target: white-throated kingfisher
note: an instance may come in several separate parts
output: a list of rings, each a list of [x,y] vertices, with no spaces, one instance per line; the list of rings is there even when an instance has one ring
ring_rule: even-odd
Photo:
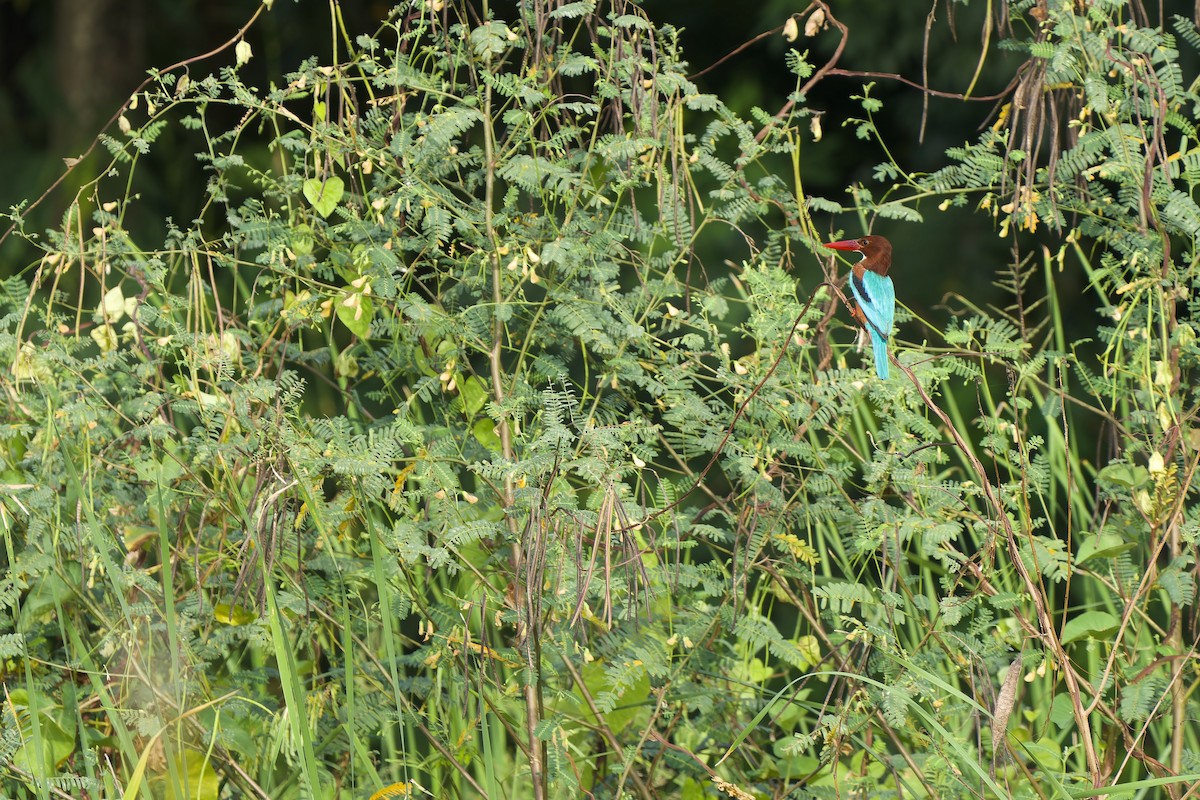
[[[893,281],[887,274],[891,266],[892,246],[885,237],[877,235],[869,235],[858,238],[827,243],[823,246],[837,250],[859,252],[862,256],[859,262],[853,265],[849,283],[858,307],[851,310],[851,314],[867,331],[870,337],[877,375],[885,381],[889,376],[889,363],[887,351],[887,344],[893,326],[895,307],[895,294]]]

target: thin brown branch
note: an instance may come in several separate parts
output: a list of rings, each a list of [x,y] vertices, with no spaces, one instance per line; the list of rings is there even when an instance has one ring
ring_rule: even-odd
[[[832,76],[893,80],[919,90],[923,93],[931,96],[964,101],[983,102],[991,102],[1002,99],[1010,95],[1018,83],[1014,78],[1000,93],[989,95],[969,96],[963,93],[950,92],[933,89],[895,73],[853,70],[831,68],[824,74]]]
[[[782,31],[784,26],[780,25],[772,29],[763,32],[739,46],[705,68],[688,76],[688,80],[693,80],[708,73],[727,61],[748,49],[752,45]]]

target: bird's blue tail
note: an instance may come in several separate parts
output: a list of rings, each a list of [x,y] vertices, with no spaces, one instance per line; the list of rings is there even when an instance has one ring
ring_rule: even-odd
[[[871,331],[871,338],[872,348],[874,355],[876,371],[879,378],[886,380],[889,378],[889,362],[887,350],[887,340],[877,334],[875,331]]]

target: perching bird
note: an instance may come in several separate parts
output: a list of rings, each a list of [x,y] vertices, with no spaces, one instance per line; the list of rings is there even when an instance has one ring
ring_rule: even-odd
[[[870,235],[859,238],[827,243],[825,247],[838,250],[859,252],[862,256],[861,260],[853,266],[849,282],[854,297],[859,307],[851,310],[851,314],[869,333],[878,376],[885,381],[889,376],[889,366],[887,344],[893,324],[895,307],[895,295],[893,281],[887,274],[891,264],[892,246],[886,238],[876,235]]]

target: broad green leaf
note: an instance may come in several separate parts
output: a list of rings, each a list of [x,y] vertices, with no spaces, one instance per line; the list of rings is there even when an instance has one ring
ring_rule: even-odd
[[[749,662],[740,664],[734,666],[733,671],[734,675],[745,680],[749,684],[761,684],[773,676],[773,670],[763,660],[756,657],[750,659]]]
[[[598,720],[590,705],[584,702],[580,689],[576,688],[571,696],[576,705],[578,714],[593,724],[602,722],[615,732],[620,732],[640,714],[645,714],[643,705],[649,696],[650,690],[649,677],[642,669],[633,682],[618,692],[612,710],[601,713],[602,720]],[[601,698],[613,689],[603,662],[594,661],[583,665],[581,673],[591,698]],[[604,706],[598,701],[597,706]]]
[[[1027,743],[1024,747],[1025,751],[1043,768],[1055,771],[1061,771],[1063,767],[1062,756],[1062,747],[1054,740],[1048,737],[1044,737],[1036,741]]]
[[[1119,626],[1120,622],[1116,616],[1106,611],[1088,611],[1068,621],[1064,627],[1062,637],[1062,643],[1067,644],[1083,638],[1103,638],[1115,630]]]
[[[75,750],[75,738],[68,730],[73,724],[63,724],[69,712],[61,707],[53,705],[51,699],[39,694],[33,696],[34,703],[30,703],[30,694],[23,689],[12,689],[7,704],[16,715],[20,725],[20,737],[24,743],[12,754],[12,763],[23,770],[39,775],[52,775]],[[33,738],[34,729],[33,722],[29,714],[32,705],[37,705],[40,741],[35,742]],[[41,753],[40,760],[37,755],[39,744]]]
[[[490,393],[484,381],[477,376],[473,376],[463,379],[460,374],[457,383],[465,412],[468,418],[473,418],[480,412],[490,397]]]
[[[343,197],[344,191],[344,184],[341,178],[336,176],[332,176],[324,181],[314,178],[306,180],[303,185],[303,194],[317,212],[325,219],[329,216]]]
[[[21,605],[20,627],[27,629],[33,626],[46,615],[55,612],[59,606],[70,603],[75,594],[75,590],[57,574],[51,573],[37,581]],[[78,573],[78,565],[71,565],[67,568]]]
[[[809,665],[814,666],[821,662],[821,649],[817,637],[811,635],[799,636],[796,642],[797,648]]]
[[[1050,721],[1060,730],[1066,730],[1074,724],[1074,714],[1070,698],[1066,693],[1060,692],[1054,696],[1049,717]]]
[[[499,453],[502,449],[502,443],[499,436],[495,432],[495,423],[490,418],[484,418],[476,421],[472,426],[472,434],[480,444],[490,451]]]
[[[1140,466],[1122,463],[1116,463],[1108,465],[1101,470],[1097,477],[1098,481],[1111,483],[1133,489],[1144,486],[1150,480],[1150,474],[1148,470]]]
[[[219,622],[233,626],[245,625],[256,619],[258,615],[240,604],[218,603],[213,608],[214,618]]]
[[[336,305],[338,319],[353,333],[361,338],[366,338],[369,334],[370,326],[374,313],[373,304],[369,296],[359,292],[350,292],[341,296]]]
[[[217,800],[220,793],[220,779],[216,772],[211,758],[201,751],[189,749],[185,749],[182,754],[182,765],[179,764],[175,753],[171,753],[171,760],[177,764],[176,776],[182,785],[178,785],[169,773],[157,776],[151,784],[162,787],[163,793],[170,800]]]
[[[1079,565],[1093,558],[1111,558],[1135,548],[1136,542],[1128,541],[1123,537],[1113,533],[1101,533],[1087,536],[1081,540],[1076,560]]]

